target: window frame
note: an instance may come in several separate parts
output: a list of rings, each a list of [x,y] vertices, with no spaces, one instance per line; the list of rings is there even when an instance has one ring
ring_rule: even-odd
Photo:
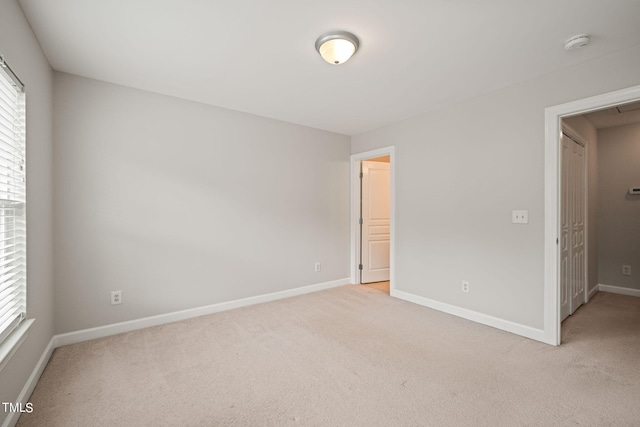
[[[24,340],[35,319],[27,319],[27,264],[26,181],[26,95],[24,85],[0,54],[0,133],[0,201],[0,328],[0,369],[1,371]]]

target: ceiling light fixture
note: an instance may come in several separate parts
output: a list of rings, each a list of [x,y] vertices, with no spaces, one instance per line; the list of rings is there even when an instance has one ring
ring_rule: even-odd
[[[320,54],[324,60],[331,64],[337,65],[345,62],[351,58],[358,49],[359,45],[359,40],[354,34],[344,31],[333,31],[321,35],[316,41],[315,45],[316,49]]]
[[[585,47],[589,42],[589,35],[585,34],[579,34],[581,35],[576,35],[566,40],[565,45],[565,50],[570,50]]]

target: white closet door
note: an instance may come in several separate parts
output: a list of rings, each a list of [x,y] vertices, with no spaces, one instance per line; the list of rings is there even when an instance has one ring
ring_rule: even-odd
[[[560,254],[560,288],[561,319],[564,320],[570,313],[570,301],[569,297],[570,291],[570,266],[571,262],[570,257],[570,208],[569,210],[571,195],[570,167],[571,159],[571,145],[575,143],[564,135],[562,135],[561,168],[561,219]]]
[[[585,284],[585,148],[574,142],[572,144],[572,165],[571,169],[573,187],[572,191],[571,208],[571,243],[572,269],[571,292],[571,315],[584,302]]]
[[[577,309],[584,301],[586,281],[585,274],[585,256],[586,175],[585,148],[570,138],[563,134],[562,138],[561,171],[561,221],[560,250],[560,269],[561,319],[563,320]]]

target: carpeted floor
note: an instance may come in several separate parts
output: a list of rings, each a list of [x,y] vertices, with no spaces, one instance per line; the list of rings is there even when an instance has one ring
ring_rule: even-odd
[[[35,412],[21,416],[18,426],[506,426],[640,426],[640,298],[600,293],[563,324],[563,346],[553,347],[396,299],[368,287],[351,285],[307,295],[258,305],[59,348],[54,353],[31,399]]]
[[[383,281],[381,282],[376,282],[365,284],[367,287],[378,290],[384,292],[388,294],[390,293],[390,281]]]

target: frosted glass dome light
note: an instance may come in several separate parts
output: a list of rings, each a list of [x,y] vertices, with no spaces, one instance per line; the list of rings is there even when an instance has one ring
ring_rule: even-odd
[[[325,33],[318,38],[315,44],[316,49],[325,61],[331,64],[337,65],[345,62],[350,59],[357,50],[359,46],[359,41],[357,37],[351,33],[344,31],[335,31],[333,32]]]

